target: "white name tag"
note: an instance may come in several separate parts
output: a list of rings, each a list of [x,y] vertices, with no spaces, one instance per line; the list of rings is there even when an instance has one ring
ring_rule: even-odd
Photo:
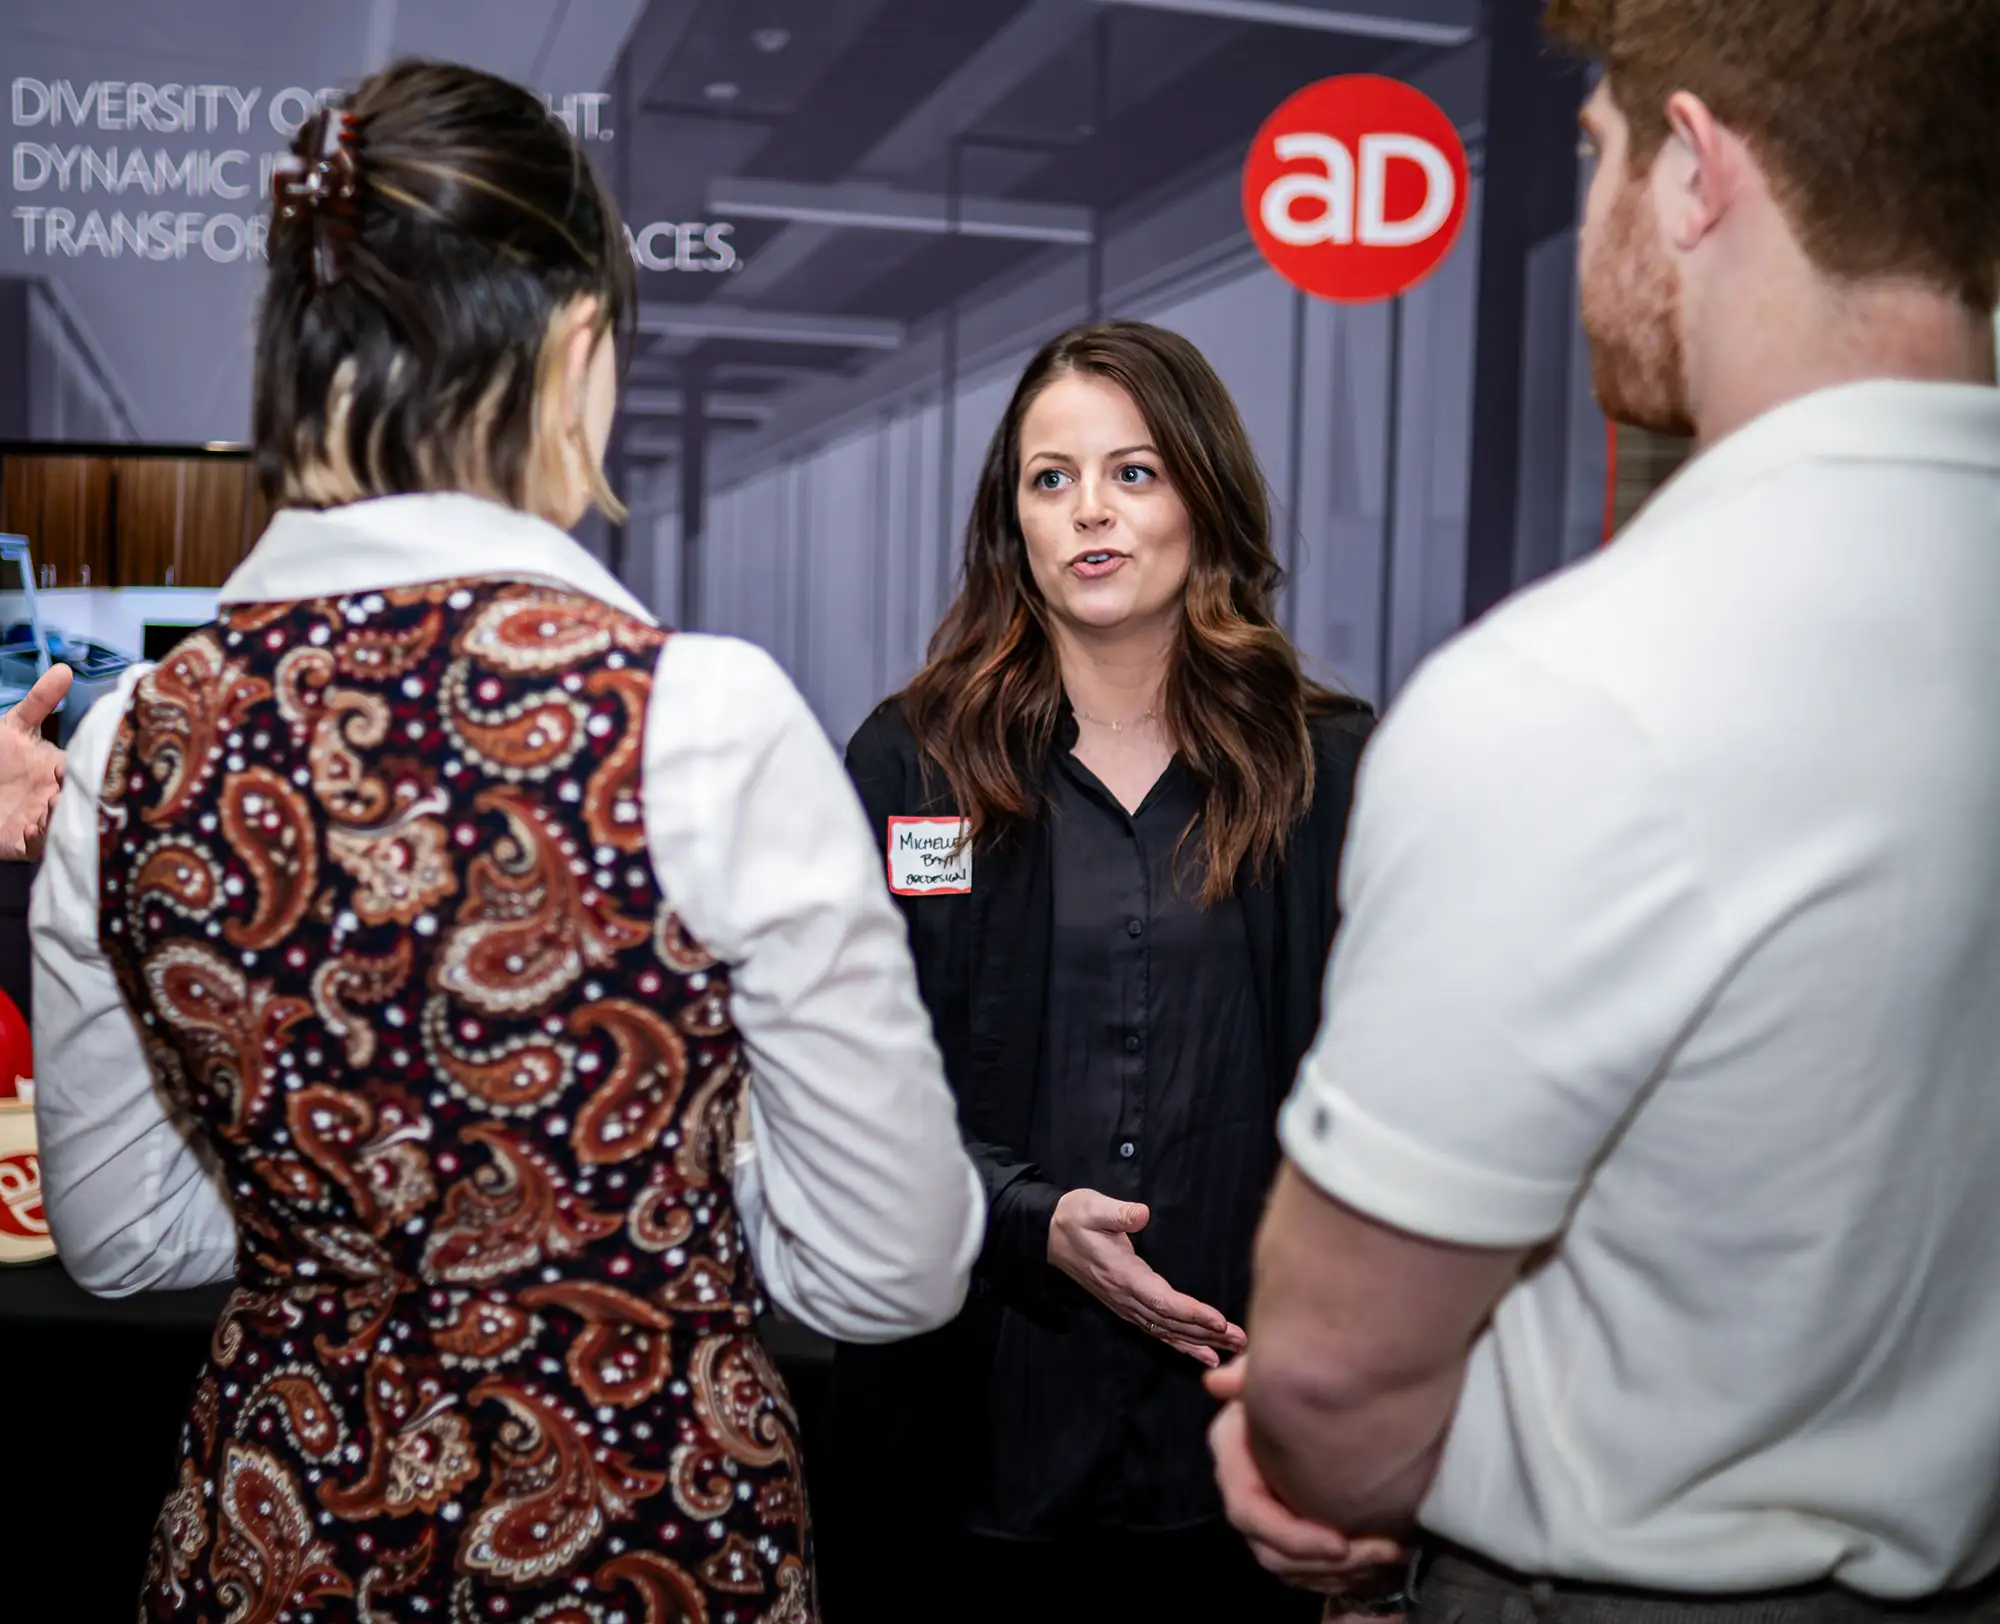
[[[972,849],[963,838],[967,823],[959,818],[891,817],[888,821],[888,871],[891,890],[901,896],[964,895],[972,891]]]

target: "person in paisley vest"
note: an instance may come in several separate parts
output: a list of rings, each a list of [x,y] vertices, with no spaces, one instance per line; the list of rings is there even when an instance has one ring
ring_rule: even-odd
[[[104,1295],[233,1279],[153,1541],[141,1612],[147,1620],[807,1624],[819,1616],[796,1419],[754,1327],[766,1298],[830,1336],[883,1341],[947,1323],[962,1303],[984,1213],[873,840],[839,762],[798,695],[767,656],[729,640],[668,633],[564,532],[592,505],[617,512],[601,471],[633,278],[622,223],[571,137],[530,92],[461,67],[399,64],[305,128],[278,191],[257,357],[255,451],[277,516],[223,593],[219,619],[127,682],[78,729],[34,901],[42,1140],[51,1224],[69,1271]]]

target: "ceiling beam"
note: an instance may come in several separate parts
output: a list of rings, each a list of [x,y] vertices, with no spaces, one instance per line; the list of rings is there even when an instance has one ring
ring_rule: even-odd
[[[643,334],[680,339],[735,339],[769,343],[884,350],[897,350],[905,342],[906,330],[902,322],[879,319],[757,309],[709,303],[685,304],[649,302],[641,304],[636,325]]]
[[[861,171],[894,172],[909,170],[963,130],[977,124],[1055,58],[1087,39],[1094,8],[1080,0],[1029,0],[1021,13],[923,99],[856,167]],[[771,295],[807,266],[829,239],[832,228],[800,222],[787,226],[761,247],[720,295],[724,300],[747,302]]]
[[[1265,24],[1446,47],[1462,46],[1477,37],[1478,25],[1388,15],[1323,6],[1308,0],[1096,0],[1097,4],[1116,5],[1209,16],[1230,21]]]
[[[701,8],[701,0],[652,0],[624,45],[634,106],[614,108],[617,117],[628,120],[642,109],[656,80],[681,48]]]
[[[787,383],[796,381],[802,375],[821,375],[845,365],[840,359],[802,355],[795,359],[754,361],[718,358],[710,364],[710,377],[716,383],[771,382]]]
[[[1092,211],[1079,207],[1000,198],[958,198],[865,182],[827,184],[787,182],[753,177],[726,176],[710,181],[707,206],[712,217],[755,218],[840,227],[1086,246],[1094,239]]]
[[[771,420],[777,408],[767,399],[751,395],[707,393],[703,400],[702,415],[706,420],[760,425]],[[680,417],[686,410],[684,394],[678,389],[627,389],[619,402],[623,410],[638,418]]]
[[[711,383],[726,389],[733,385],[792,384],[845,371],[850,357],[840,351],[806,347],[752,361],[715,358],[708,364]],[[693,341],[656,338],[648,340],[635,350],[625,379],[631,388],[674,387]],[[775,398],[770,393],[756,398]]]

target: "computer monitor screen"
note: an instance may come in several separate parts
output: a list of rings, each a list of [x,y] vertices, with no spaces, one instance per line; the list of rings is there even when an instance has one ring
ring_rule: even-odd
[[[141,657],[144,661],[156,663],[164,659],[189,633],[205,622],[162,622],[148,621],[143,624]]]

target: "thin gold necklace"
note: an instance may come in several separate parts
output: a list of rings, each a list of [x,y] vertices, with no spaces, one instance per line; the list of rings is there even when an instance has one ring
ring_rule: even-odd
[[[1075,714],[1080,720],[1109,729],[1115,734],[1121,734],[1130,729],[1141,726],[1149,721],[1157,719],[1160,713],[1157,709],[1149,709],[1136,718],[1126,722],[1121,722],[1093,717],[1072,704],[1072,708]]]

